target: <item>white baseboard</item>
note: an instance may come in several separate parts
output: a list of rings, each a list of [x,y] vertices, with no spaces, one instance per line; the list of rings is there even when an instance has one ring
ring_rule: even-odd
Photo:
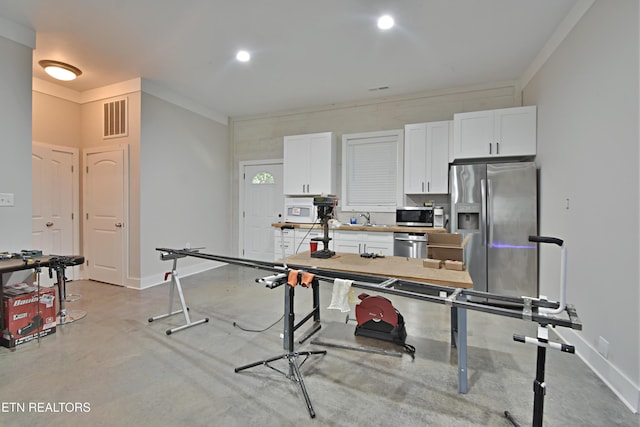
[[[575,346],[576,353],[587,365],[620,399],[633,413],[638,413],[640,404],[640,387],[606,359],[599,354],[597,350],[587,343],[579,334],[572,330],[560,329],[554,329],[554,331],[561,339],[567,343]]]
[[[179,267],[179,277],[182,278],[226,265],[218,262],[210,261],[206,261],[189,266]],[[159,273],[159,274],[148,276],[140,280],[137,286],[133,285],[125,285],[130,288],[141,290],[156,286],[168,282],[165,279],[165,273]]]

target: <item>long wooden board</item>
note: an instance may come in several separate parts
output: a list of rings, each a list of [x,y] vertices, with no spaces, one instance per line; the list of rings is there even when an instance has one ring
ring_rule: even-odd
[[[328,259],[312,258],[309,251],[290,256],[286,260],[287,264],[321,268],[341,271],[399,278],[407,280],[461,288],[472,288],[473,284],[468,271],[459,271],[424,267],[421,259],[390,256],[372,259],[362,257],[358,254],[346,253],[338,253],[333,257]]]

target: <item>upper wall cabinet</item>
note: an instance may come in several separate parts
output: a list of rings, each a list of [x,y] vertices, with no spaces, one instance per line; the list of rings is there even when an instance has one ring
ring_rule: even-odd
[[[536,156],[536,106],[528,106],[502,109],[454,114],[453,143],[453,159],[487,158],[492,157]]]
[[[452,131],[452,121],[441,121],[428,123],[410,124],[405,126],[404,173],[404,194],[448,194],[448,178],[449,144]]]
[[[307,195],[336,194],[336,168],[337,153],[335,139],[331,132],[291,136],[284,136],[283,190],[285,195]]]

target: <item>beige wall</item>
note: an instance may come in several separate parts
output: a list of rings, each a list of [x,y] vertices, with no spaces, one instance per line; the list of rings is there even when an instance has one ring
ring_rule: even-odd
[[[124,229],[127,233],[127,264],[125,268],[125,285],[137,288],[163,283],[167,265],[159,260],[155,248],[161,246],[182,247],[188,240],[199,246],[205,246],[214,253],[230,254],[230,178],[231,174],[229,140],[227,126],[163,100],[139,91],[124,93],[116,86],[102,88],[100,99],[82,104],[34,91],[34,134],[38,136],[40,142],[77,147],[84,150],[125,144],[129,150],[129,175],[128,222]],[[127,97],[129,123],[128,136],[110,139],[103,139],[103,103]],[[185,262],[183,273],[190,273],[209,268],[211,263],[190,259]],[[143,132],[144,128],[144,160],[142,153]]]
[[[140,277],[140,150],[140,126],[141,92],[132,92],[130,93],[114,93],[102,99],[82,104],[81,109],[81,130],[82,148],[93,148],[106,147],[114,145],[129,145],[129,177],[128,222],[124,228],[127,232],[128,244],[128,262],[125,268],[125,285],[136,287]],[[109,139],[103,139],[103,103],[121,99],[125,96],[128,100],[128,136]]]
[[[239,162],[248,160],[279,159],[283,157],[283,136],[330,131],[336,133],[339,142],[343,134],[394,129],[403,129],[405,124],[445,120],[452,120],[455,113],[517,106],[521,106],[521,93],[518,86],[514,81],[490,86],[460,88],[443,91],[419,93],[408,96],[374,100],[317,108],[270,114],[265,116],[246,118],[235,118],[231,120],[231,133],[233,151],[233,242],[234,253],[238,253]],[[395,216],[392,220],[388,214],[377,214],[376,221],[382,223],[395,221]]]
[[[23,249],[31,247],[32,243],[31,217],[32,213],[31,182],[31,154],[32,126],[31,111],[32,107],[31,82],[32,48],[0,36],[0,98],[0,128],[2,132],[0,138],[0,185],[0,192],[14,194],[14,207],[0,207],[0,251],[18,252]]]
[[[556,331],[576,347],[579,355],[637,412],[640,404],[640,280],[638,267],[640,258],[639,229],[639,109],[639,8],[636,0],[602,1],[596,2],[526,87],[523,96],[525,102],[538,105],[538,162],[540,169],[540,233],[565,239],[568,249],[567,300],[575,305],[583,324],[582,333],[561,329]],[[540,261],[540,293],[558,299],[559,251],[554,247],[542,247]],[[608,354],[605,358],[598,351],[602,339],[608,343]]]
[[[34,91],[32,92],[33,100],[33,141],[56,145],[76,148],[80,148],[82,145],[80,119],[81,121],[81,106],[77,103],[43,93]]]
[[[140,200],[140,239],[141,275],[140,286],[145,287],[164,282],[164,274],[171,265],[159,259],[158,247],[173,247],[184,248],[188,242],[192,247],[206,247],[206,252],[215,254],[230,255],[230,207],[228,202],[230,195],[230,150],[227,126],[149,94],[143,92],[141,115]],[[209,268],[213,264],[196,258],[187,258],[179,262],[182,274],[191,273]]]

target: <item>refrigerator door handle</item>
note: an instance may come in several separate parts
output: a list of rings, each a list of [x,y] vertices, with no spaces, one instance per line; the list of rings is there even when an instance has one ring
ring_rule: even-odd
[[[481,179],[481,184],[480,188],[481,192],[481,224],[486,224],[487,206],[486,182],[485,179]],[[487,243],[486,228],[482,230],[483,242],[483,246],[486,247]]]
[[[493,248],[493,199],[492,180],[487,178],[487,202],[486,200],[487,208],[487,214],[488,236],[488,246]]]

